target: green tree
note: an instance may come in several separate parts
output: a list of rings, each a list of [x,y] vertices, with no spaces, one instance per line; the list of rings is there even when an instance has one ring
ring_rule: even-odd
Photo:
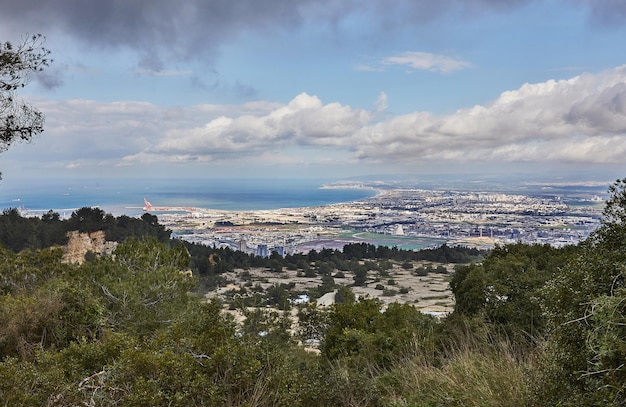
[[[103,210],[99,208],[84,207],[77,210],[72,213],[68,222],[68,230],[77,230],[81,232],[91,232],[108,229],[114,222],[112,220]]]
[[[556,248],[546,245],[526,245],[520,243],[496,247],[482,263],[457,267],[456,272],[450,283],[451,288],[455,296],[455,312],[471,316],[481,315],[489,322],[501,327],[508,336],[520,341],[525,340],[531,344],[542,336],[545,330],[546,321],[538,299],[546,282],[554,276],[576,249],[575,247]]]
[[[185,247],[181,244],[171,247],[159,242],[154,238],[139,239],[131,238],[116,248],[113,257],[102,257],[97,261],[84,263],[79,270],[95,286],[94,291],[100,295],[106,305],[109,328],[131,332],[141,335],[151,334],[158,329],[176,322],[189,301],[189,292],[195,285],[192,277],[188,275],[189,255]]]
[[[325,308],[319,307],[314,303],[302,307],[298,311],[298,328],[297,335],[304,343],[317,342],[321,341],[324,337],[328,328],[328,320],[329,312]]]
[[[11,209],[5,209],[0,216],[0,243],[5,246],[16,252],[18,252],[28,247],[29,243],[33,243],[36,238],[36,231],[34,230],[33,223],[27,219],[22,217],[17,209],[13,208]]]
[[[339,286],[335,295],[335,303],[353,303],[356,299],[356,297],[353,291],[349,287],[343,286]]]
[[[368,271],[366,267],[361,265],[358,265],[354,271],[354,277],[353,275],[354,282],[354,286],[363,286],[366,284]]]
[[[413,306],[407,304],[391,303],[383,310],[383,304],[379,299],[361,298],[358,301],[334,304],[327,318],[326,332],[321,347],[322,355],[329,360],[339,360],[350,361],[357,366],[374,366],[378,368],[390,367],[392,362],[401,358],[421,347],[426,346],[425,342],[432,339],[432,331],[436,322],[434,317],[422,313]]]
[[[626,405],[626,250],[626,178],[615,182],[609,189],[611,195],[604,210],[601,227],[582,243],[580,253],[572,258],[546,286],[541,298],[548,322],[549,341],[547,346],[549,363],[546,369],[548,380],[543,381],[544,396],[558,400],[565,399],[571,404],[584,403],[591,405]]]
[[[38,251],[26,251],[16,254],[4,249],[0,250],[0,273],[1,277],[0,294],[0,359],[4,356],[18,356],[23,359],[30,359],[36,350],[45,349],[60,349],[77,340],[95,340],[101,333],[104,326],[104,308],[98,297],[92,293],[92,285],[78,278],[77,269],[73,266],[61,263],[62,250],[57,248]]]
[[[0,247],[0,294],[13,294],[21,291],[28,292],[36,289],[40,286],[55,278],[68,273],[71,268],[69,265],[61,263],[63,252],[62,248],[51,248],[35,251],[24,250],[17,254],[9,250]]]
[[[43,132],[44,118],[43,114],[24,102],[16,98],[15,91],[27,85],[32,74],[42,70],[51,62],[49,58],[50,51],[43,47],[46,38],[38,34],[27,38],[16,46],[10,42],[0,43],[0,152],[6,151],[13,143],[20,141],[30,141],[36,135]]]
[[[276,306],[279,310],[291,310],[291,305],[290,300],[292,296],[290,292],[291,286],[287,284],[282,283],[280,284],[275,284],[267,288],[266,293],[266,305]]]

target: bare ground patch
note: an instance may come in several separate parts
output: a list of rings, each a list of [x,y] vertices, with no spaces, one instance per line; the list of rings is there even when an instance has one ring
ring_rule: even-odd
[[[354,286],[354,274],[348,271],[334,270],[332,274],[336,285],[350,287],[357,296],[367,296],[380,299],[385,304],[395,302],[412,304],[423,312],[442,314],[452,312],[454,305],[454,298],[449,286],[449,280],[454,266],[450,264],[433,264],[434,267],[441,265],[447,270],[447,274],[431,272],[424,276],[417,275],[415,269],[425,264],[414,262],[414,269],[407,270],[394,263],[392,268],[382,275],[377,270],[368,270],[366,284],[362,286]],[[246,270],[240,269],[222,274],[228,284],[206,294],[207,298],[217,296],[224,299],[240,291],[248,292],[252,289],[259,290],[259,287],[264,291],[273,286],[282,284],[291,285],[290,292],[305,293],[322,285],[322,275],[305,276],[303,270],[289,270],[285,269],[281,272],[270,271],[266,268],[251,268]]]

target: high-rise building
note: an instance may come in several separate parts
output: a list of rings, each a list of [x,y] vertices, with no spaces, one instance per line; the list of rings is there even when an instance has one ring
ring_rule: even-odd
[[[237,243],[238,250],[243,252],[247,252],[247,240],[246,242],[245,238],[241,238]]]
[[[260,244],[257,246],[257,250],[256,255],[260,257],[264,257],[264,258],[269,256],[267,244]]]

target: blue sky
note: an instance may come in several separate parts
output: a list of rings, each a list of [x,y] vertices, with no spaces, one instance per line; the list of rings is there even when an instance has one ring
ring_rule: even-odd
[[[0,17],[0,40],[18,42],[27,34],[43,33],[55,62],[20,93],[24,98],[46,114],[46,132],[29,144],[16,145],[0,155],[0,168],[6,181],[30,178],[125,177],[344,177],[368,174],[422,174],[443,173],[552,174],[614,178],[626,176],[626,2],[615,0],[302,0],[80,1],[4,0]]]

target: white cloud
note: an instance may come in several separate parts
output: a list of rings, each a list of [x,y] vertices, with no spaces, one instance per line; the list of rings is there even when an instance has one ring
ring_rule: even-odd
[[[365,138],[373,134],[386,136],[372,137],[369,143],[362,144],[356,152],[364,159],[383,157],[387,160],[401,160],[407,163],[443,159],[471,161],[490,160],[545,162],[618,163],[623,161],[623,152],[626,147],[626,67],[621,67],[596,75],[587,74],[565,80],[523,85],[517,90],[505,92],[489,105],[460,110],[448,116],[435,116],[422,113],[417,113],[396,117],[385,122],[361,130]]]
[[[299,95],[286,105],[278,107],[264,115],[242,115],[234,118],[221,116],[210,121],[203,126],[191,129],[175,129],[167,133],[162,141],[151,148],[150,152],[161,154],[179,154],[183,152],[193,152],[217,158],[229,158],[234,154],[250,154],[277,148],[284,148],[291,145],[320,145],[324,146],[341,145],[343,140],[367,124],[370,114],[361,110],[354,110],[349,107],[334,103],[323,105],[319,98],[304,93]]]
[[[273,149],[284,149],[293,145],[326,147],[334,151],[343,150],[347,159],[355,158],[383,163],[402,162],[409,165],[431,161],[476,161],[489,160],[535,162],[545,161],[594,163],[619,162],[626,147],[626,67],[622,67],[597,75],[586,74],[565,80],[523,85],[519,89],[506,92],[488,105],[459,110],[451,115],[439,116],[426,112],[418,112],[373,122],[376,114],[335,103],[324,104],[319,98],[303,93],[286,105],[278,106],[265,113],[216,118],[203,126],[191,129],[177,129],[167,134],[164,140],[150,148],[150,152],[165,155],[186,153],[204,155],[212,159],[231,158],[240,154],[256,154]],[[387,95],[382,91],[376,103],[376,111],[386,108]]]
[[[433,71],[434,72],[447,73],[468,68],[472,66],[469,62],[443,55],[439,55],[425,52],[405,52],[399,55],[388,57],[383,60],[383,64],[388,65],[403,65],[413,69]]]
[[[201,105],[190,107],[165,107],[139,102],[103,103],[83,100],[51,101],[36,99],[30,101],[47,115],[46,132],[27,147],[17,146],[3,154],[3,172],[11,168],[71,168],[75,171],[87,171],[91,168],[147,168],[170,164],[185,165],[189,168],[210,163],[229,163],[245,166],[249,164],[320,165],[331,156],[333,162],[412,166],[431,163],[451,163],[525,162],[537,164],[574,163],[587,164],[622,163],[626,154],[626,65],[598,74],[584,74],[570,79],[523,85],[517,89],[503,93],[491,103],[460,110],[447,116],[421,112],[389,117],[377,114],[386,107],[387,95],[381,92],[372,112],[336,103],[325,103],[315,96],[303,92],[285,105],[261,101],[240,105]]]

